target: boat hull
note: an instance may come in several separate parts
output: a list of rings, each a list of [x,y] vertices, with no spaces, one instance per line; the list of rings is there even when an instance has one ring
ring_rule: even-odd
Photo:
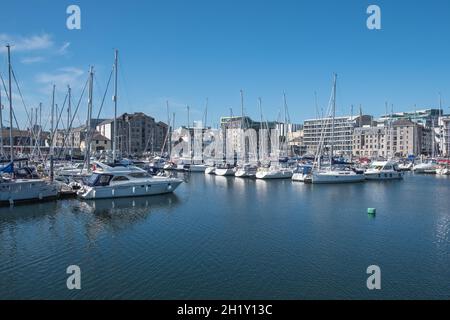
[[[218,176],[234,176],[235,173],[233,169],[229,168],[228,169],[224,169],[216,168],[215,173]]]
[[[403,173],[401,172],[379,172],[367,173],[367,172],[363,175],[365,175],[366,180],[398,180],[403,179]]]
[[[215,172],[216,168],[214,167],[208,167],[206,168],[204,173],[207,174],[215,174]]]
[[[294,173],[296,174],[293,174],[292,179],[293,181],[304,182],[308,178],[309,174],[298,173]]]
[[[362,182],[365,180],[365,176],[362,174],[356,174],[352,172],[344,173],[325,172],[323,173],[313,173],[311,176],[311,183],[316,184],[332,184],[349,183],[353,183]]]
[[[205,172],[205,171],[207,168],[207,166],[203,165],[190,165],[188,171],[193,172]]]
[[[182,182],[182,180],[174,179],[162,179],[161,181],[157,181],[158,178],[154,178],[156,181],[148,182],[143,182],[139,184],[110,186],[92,187],[85,186],[78,192],[78,196],[83,199],[103,199],[114,198],[135,197],[157,195],[172,193]]]
[[[293,172],[291,171],[278,171],[270,172],[260,171],[256,173],[256,178],[259,179],[291,179],[293,175]]]
[[[54,200],[58,197],[59,191],[58,187],[56,184],[48,182],[39,178],[38,180],[22,180],[18,181],[4,182],[0,183],[0,204],[3,205],[18,204],[16,203],[30,202]]]

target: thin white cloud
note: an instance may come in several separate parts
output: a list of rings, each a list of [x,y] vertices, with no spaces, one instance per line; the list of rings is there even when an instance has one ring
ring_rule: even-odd
[[[9,34],[1,33],[0,36],[0,42],[1,46],[0,51],[5,52],[6,50],[5,45],[10,44],[13,50],[19,52],[23,52],[41,50],[49,49],[53,47],[54,43],[50,34],[44,33],[39,35],[35,35],[27,37],[10,35]]]
[[[83,70],[75,67],[64,67],[66,68],[61,68],[51,73],[44,72],[37,75],[36,78],[36,82],[45,86],[39,91],[47,93],[51,91],[51,87],[55,84],[60,89],[66,90],[67,85],[71,85],[71,87],[75,88],[79,87],[82,81],[81,77],[87,73]]]
[[[35,53],[39,53],[39,57],[25,57],[20,61],[25,64],[29,64],[39,62],[41,62],[50,56],[63,56],[68,54],[68,50],[71,44],[70,42],[65,42],[60,45],[60,44],[55,43],[51,34],[45,33],[36,35],[26,36],[8,34],[4,33],[0,33],[0,53],[5,53],[7,50],[6,45],[10,43],[13,53],[21,53],[26,54]]]
[[[58,49],[57,53],[61,55],[65,55],[67,53],[68,49],[71,44],[70,42],[66,42]]]
[[[34,56],[29,57],[26,57],[21,59],[21,63],[26,64],[32,64],[41,62],[45,61],[45,58],[41,56]]]

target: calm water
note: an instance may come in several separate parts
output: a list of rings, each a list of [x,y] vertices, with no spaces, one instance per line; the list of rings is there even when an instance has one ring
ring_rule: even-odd
[[[369,299],[392,298],[450,298],[450,179],[431,176],[407,176],[404,181],[347,185],[306,185],[289,181],[258,181],[194,174],[184,177],[188,180],[172,195],[143,198],[83,202],[72,200],[0,209],[0,298],[91,299],[271,299],[358,298]],[[366,290],[366,268],[373,264],[380,265],[382,273],[382,290],[375,292]],[[66,267],[74,264],[79,265],[82,273],[82,291],[69,291],[66,287]],[[376,218],[368,217],[367,207],[376,207],[378,211]]]

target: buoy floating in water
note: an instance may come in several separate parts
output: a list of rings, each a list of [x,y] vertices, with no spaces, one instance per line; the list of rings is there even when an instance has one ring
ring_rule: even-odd
[[[376,208],[368,208],[367,211],[368,214],[372,215],[376,215]]]

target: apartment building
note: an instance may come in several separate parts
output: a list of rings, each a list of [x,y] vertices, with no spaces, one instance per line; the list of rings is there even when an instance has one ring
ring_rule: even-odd
[[[127,154],[141,154],[147,152],[153,152],[158,153],[162,151],[167,151],[168,146],[164,143],[168,132],[168,125],[162,122],[156,122],[154,118],[147,115],[141,112],[131,114],[125,113],[118,117],[116,120],[117,133],[116,138],[117,147],[118,151]],[[112,141],[114,134],[114,119],[108,119],[97,125],[96,130],[101,134]]]
[[[397,156],[402,157],[406,157],[410,155],[431,154],[432,150],[432,138],[431,130],[409,120],[403,119],[390,123],[377,124],[377,126],[366,126],[355,129],[353,136],[353,148],[352,155],[358,157],[380,157],[387,158]]]
[[[313,119],[305,120],[303,130],[303,141],[308,153],[315,154],[321,141],[323,141],[323,145],[325,149],[329,149],[333,141],[334,149],[337,154],[349,155],[352,153],[353,143],[353,137],[354,129],[360,127],[367,125],[372,125],[373,117],[368,115],[361,115],[359,116],[351,116],[335,117],[334,122],[334,129],[332,126],[332,119],[330,118]]]

